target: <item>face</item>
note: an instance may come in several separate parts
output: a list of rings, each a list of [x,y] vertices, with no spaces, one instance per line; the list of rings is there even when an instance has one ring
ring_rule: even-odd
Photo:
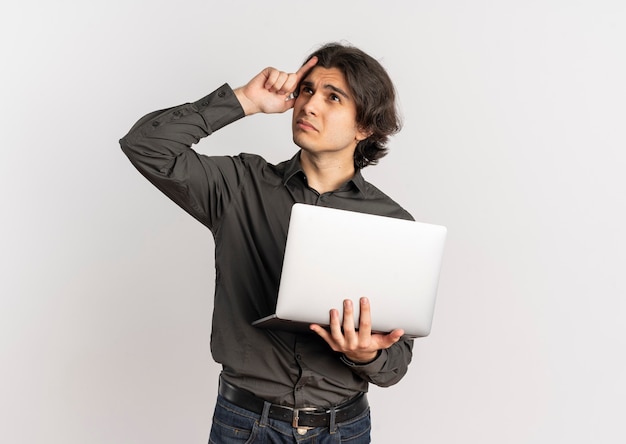
[[[331,68],[315,67],[302,82],[294,106],[292,124],[294,142],[305,151],[315,155],[330,155],[343,156],[351,161],[357,143],[366,138],[367,134],[359,129],[356,120],[356,104],[343,74],[338,68]]]

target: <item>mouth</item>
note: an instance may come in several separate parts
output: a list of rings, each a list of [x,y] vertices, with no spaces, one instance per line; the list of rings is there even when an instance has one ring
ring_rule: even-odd
[[[299,119],[295,122],[297,127],[306,131],[317,131],[317,128],[312,124],[306,120],[304,119]]]

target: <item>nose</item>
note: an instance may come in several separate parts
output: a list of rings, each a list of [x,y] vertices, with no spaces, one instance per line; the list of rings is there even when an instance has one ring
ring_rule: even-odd
[[[320,103],[319,103],[321,96],[315,93],[308,96],[304,97],[304,103],[302,108],[305,114],[316,115],[318,114],[319,110]]]

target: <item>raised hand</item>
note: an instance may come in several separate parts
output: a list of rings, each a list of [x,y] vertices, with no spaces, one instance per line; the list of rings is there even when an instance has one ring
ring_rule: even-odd
[[[355,331],[354,312],[351,300],[345,300],[343,308],[343,323],[340,319],[338,310],[334,309],[330,310],[330,332],[316,324],[311,325],[311,329],[324,339],[334,351],[342,353],[353,362],[362,363],[373,360],[377,355],[379,350],[388,348],[400,340],[405,331],[398,329],[394,330],[388,334],[371,334],[371,313],[368,298],[360,298],[359,330]]]
[[[246,115],[258,113],[282,113],[292,108],[295,100],[291,95],[295,90],[302,79],[317,62],[317,57],[312,57],[308,62],[301,67],[294,73],[289,73],[270,67],[266,68],[258,74],[245,85],[239,88],[234,91]]]

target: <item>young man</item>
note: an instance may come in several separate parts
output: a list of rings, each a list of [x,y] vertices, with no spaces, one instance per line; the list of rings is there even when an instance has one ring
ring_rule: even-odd
[[[399,130],[393,85],[381,64],[357,48],[331,43],[314,52],[294,74],[267,67],[244,86],[233,91],[226,84],[199,101],[149,114],[141,119],[119,143],[135,167],[159,189],[212,231],[215,241],[216,284],[211,341],[212,356],[223,367],[210,439],[210,443],[259,442],[370,442],[370,414],[365,394],[369,383],[388,387],[403,378],[412,356],[412,341],[404,337],[402,329],[383,335],[370,333],[370,320],[377,310],[364,297],[360,302],[359,330],[355,332],[352,301],[345,301],[343,307],[329,307],[330,330],[312,324],[311,335],[254,328],[251,322],[274,312],[291,207],[298,202],[407,219],[412,216],[362,177],[359,169],[377,162],[385,153],[388,136]],[[234,156],[207,156],[190,149],[200,139],[241,118],[257,113],[281,113],[293,109],[292,130],[294,143],[301,149],[289,160],[274,166],[253,153]],[[364,276],[375,271],[375,263],[370,270],[363,270]]]

